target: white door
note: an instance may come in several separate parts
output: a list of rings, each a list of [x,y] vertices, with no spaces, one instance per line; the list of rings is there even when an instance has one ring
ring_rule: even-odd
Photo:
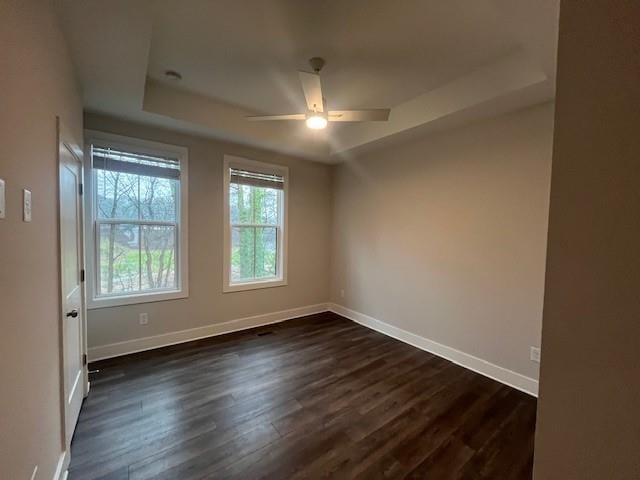
[[[82,172],[82,164],[78,147],[68,137],[64,128],[59,128],[59,181],[60,225],[62,320],[62,360],[64,395],[64,424],[66,447],[70,444],[85,394],[86,376],[84,361],[85,344],[84,336],[83,262],[82,209],[81,194]]]

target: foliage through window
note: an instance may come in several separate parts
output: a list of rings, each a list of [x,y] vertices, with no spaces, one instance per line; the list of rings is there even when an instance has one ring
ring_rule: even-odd
[[[95,298],[179,290],[180,281],[179,267],[181,166],[179,159],[116,149],[93,144],[91,150],[93,185],[93,207],[94,217],[96,273]]]
[[[228,215],[229,257],[228,264],[229,286],[283,280],[283,264],[282,253],[283,247],[284,176],[276,172],[255,171],[248,168],[237,168],[230,166],[228,172]]]

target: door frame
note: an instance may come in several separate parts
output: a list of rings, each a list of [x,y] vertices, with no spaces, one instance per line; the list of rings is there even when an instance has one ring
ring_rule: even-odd
[[[61,201],[60,180],[62,172],[61,155],[63,149],[70,152],[77,162],[79,170],[79,177],[84,183],[83,150],[80,144],[59,117],[56,118],[57,141],[56,146],[57,174],[57,209],[58,217],[57,222],[58,236],[59,276],[59,343],[60,353],[59,357],[61,409],[61,437],[63,448],[63,463],[61,471],[66,471],[70,461],[70,444],[72,435],[67,432],[67,385],[64,358],[65,352],[64,323],[65,317],[63,283],[61,224]],[[84,359],[87,359],[86,296],[85,280],[81,280],[81,293],[81,353]],[[86,272],[85,255],[84,224],[84,202],[82,196],[79,200],[79,212],[78,219],[80,223],[78,230],[79,239],[78,246],[80,250],[80,268]],[[84,361],[82,367],[82,388],[84,398],[88,395],[90,386],[88,378],[88,362]]]

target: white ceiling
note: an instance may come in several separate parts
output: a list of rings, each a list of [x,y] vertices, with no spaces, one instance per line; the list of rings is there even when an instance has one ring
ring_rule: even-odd
[[[211,137],[225,139],[325,161],[337,161],[353,149],[390,141],[401,133],[437,122],[453,126],[461,122],[547,100],[554,95],[558,0],[326,0],[321,2],[301,0],[110,0],[60,0],[60,13],[82,87],[86,109]],[[308,69],[307,59],[319,55],[328,60],[321,77],[329,108],[392,108],[389,123],[332,125],[321,133],[307,130],[303,122],[246,122],[246,113],[303,113],[305,104],[295,70]],[[180,82],[168,81],[163,73],[171,68],[184,76]]]

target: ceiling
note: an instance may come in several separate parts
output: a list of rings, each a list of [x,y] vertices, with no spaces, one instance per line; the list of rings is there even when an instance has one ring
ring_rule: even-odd
[[[85,109],[196,134],[252,145],[323,161],[339,161],[361,147],[372,148],[416,132],[447,127],[554,98],[558,0],[324,0],[136,0],[60,0],[59,12],[82,85]],[[244,115],[305,112],[305,103],[296,70],[309,70],[307,59],[321,55],[328,62],[322,72],[323,90],[331,109],[391,108],[390,122],[362,124],[331,124],[325,131],[311,131],[301,122],[247,122]],[[183,78],[179,82],[166,79],[165,70],[179,71]]]

